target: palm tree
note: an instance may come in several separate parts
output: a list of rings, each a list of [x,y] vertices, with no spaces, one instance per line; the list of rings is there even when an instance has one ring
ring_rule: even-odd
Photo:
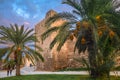
[[[34,51],[34,47],[36,47],[38,51],[42,51],[43,50],[39,47],[34,45],[34,42],[37,41],[34,32],[33,34],[33,29],[26,28],[26,30],[24,26],[25,25],[23,25],[19,27],[18,26],[17,24],[13,25],[9,26],[11,27],[7,27],[1,26],[0,29],[0,43],[4,46],[0,48],[0,58],[1,60],[4,56],[6,62],[7,61],[9,60],[11,55],[15,56],[14,57],[14,59],[16,66],[16,74],[17,76],[20,75],[20,65],[23,64],[23,63],[27,57],[28,60],[32,60],[30,61],[35,64],[35,61],[41,60],[44,61],[44,60],[40,53],[38,53],[35,49]]]
[[[97,77],[99,76],[98,67],[98,63],[97,65],[99,52],[101,50],[99,46],[99,44],[101,37],[106,31],[104,33],[103,29],[107,30],[107,34],[109,37],[112,36],[118,37],[114,40],[118,40],[114,43],[116,44],[117,43],[119,38],[118,36],[120,35],[119,30],[120,32],[119,24],[120,26],[120,20],[119,22],[120,15],[119,13],[115,11],[115,7],[114,9],[112,5],[112,0],[64,0],[63,3],[64,4],[66,4],[74,8],[72,13],[68,12],[62,12],[57,14],[50,18],[46,21],[46,25],[48,28],[48,30],[40,36],[43,37],[40,39],[45,40],[52,32],[57,31],[58,33],[51,43],[50,45],[50,49],[52,49],[56,43],[57,45],[58,43],[57,50],[59,51],[67,39],[70,38],[71,40],[74,38],[78,39],[77,40],[75,46],[75,50],[78,50],[79,53],[84,52],[86,51],[84,50],[88,50],[89,54],[88,56],[90,67],[90,76],[93,77]],[[60,26],[56,26],[51,28],[51,24],[60,19],[61,19],[65,20],[64,24]],[[103,42],[101,45],[104,45],[105,42]],[[106,39],[106,37],[104,37],[104,41]],[[105,50],[103,46],[102,46],[104,51]],[[103,52],[102,53],[103,55]]]

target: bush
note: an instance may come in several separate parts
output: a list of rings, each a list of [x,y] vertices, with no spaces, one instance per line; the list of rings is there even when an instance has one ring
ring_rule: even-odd
[[[66,68],[59,70],[60,71],[87,71],[89,69],[85,68]]]

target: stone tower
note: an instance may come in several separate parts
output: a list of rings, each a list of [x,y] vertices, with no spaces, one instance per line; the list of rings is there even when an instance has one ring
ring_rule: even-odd
[[[74,56],[75,57],[81,56],[79,54],[75,54],[73,50],[74,49],[75,41],[77,40],[70,41],[72,40],[67,40],[67,41],[63,46],[61,49],[62,50],[58,53],[56,50],[56,46],[53,46],[55,47],[51,50],[50,51],[49,46],[54,37],[56,36],[57,32],[52,33],[51,36],[49,36],[42,44],[41,38],[41,34],[42,34],[48,29],[45,26],[45,21],[49,18],[58,13],[53,10],[49,10],[51,11],[48,11],[45,18],[35,26],[35,30],[37,38],[38,38],[39,42],[38,42],[35,44],[39,46],[45,51],[41,52],[41,53],[45,59],[45,62],[44,63],[40,62],[37,63],[37,70],[41,70],[52,71],[59,69],[65,68],[68,67],[77,67],[81,66],[81,64],[73,60]],[[61,19],[62,20],[57,21],[52,24],[52,26],[56,26],[56,25],[58,26],[64,23],[65,22]]]

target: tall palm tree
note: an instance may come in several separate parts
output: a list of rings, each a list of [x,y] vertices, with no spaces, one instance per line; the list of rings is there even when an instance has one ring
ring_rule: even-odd
[[[4,47],[0,47],[0,58],[1,60],[4,56],[6,62],[7,61],[8,61],[11,55],[15,56],[14,57],[15,62],[16,66],[16,74],[17,76],[20,75],[20,65],[23,64],[23,63],[27,57],[28,60],[31,60],[32,63],[35,63],[35,61],[40,60],[44,61],[42,60],[44,60],[40,53],[39,54],[36,50],[35,51],[33,47],[35,47],[39,50],[37,51],[41,51],[43,50],[39,47],[34,45],[34,42],[37,41],[34,32],[33,34],[33,29],[28,29],[30,28],[25,29],[24,25],[23,25],[19,27],[18,26],[17,24],[13,25],[12,25],[9,27],[0,26],[0,42],[3,46]]]
[[[119,17],[120,19],[120,13],[116,12],[112,5],[112,0],[64,0],[63,3],[64,4],[66,4],[72,7],[73,7],[73,9],[72,13],[68,12],[62,12],[57,14],[50,18],[46,21],[46,25],[48,28],[48,30],[40,36],[42,36],[42,38],[40,39],[45,40],[52,32],[57,31],[58,33],[51,43],[50,45],[50,49],[52,49],[56,43],[57,45],[58,43],[57,50],[59,51],[67,39],[70,38],[71,40],[74,38],[78,39],[77,40],[75,46],[75,50],[78,50],[79,53],[84,52],[86,51],[84,50],[88,50],[88,56],[90,67],[90,73],[91,77],[98,77],[99,75],[97,69],[98,67],[97,60],[98,62],[97,57],[99,53],[99,49],[100,51],[98,44],[99,46],[99,40],[101,39],[101,35],[104,33],[103,29],[106,29],[108,34],[106,35],[115,36],[119,36],[120,35],[119,31],[120,31],[119,25],[120,25]],[[56,26],[51,28],[51,24],[60,19],[61,19],[65,20],[64,24],[60,26]],[[103,38],[106,39],[106,37]],[[117,43],[119,41],[115,42]],[[101,44],[104,45],[104,43]],[[120,37],[116,37],[118,38]],[[117,40],[119,39],[115,39]]]

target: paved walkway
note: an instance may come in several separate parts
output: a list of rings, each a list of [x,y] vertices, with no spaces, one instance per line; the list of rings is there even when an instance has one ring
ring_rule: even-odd
[[[71,71],[61,72],[52,72],[40,71],[36,71],[34,72],[24,73],[20,73],[23,75],[27,75],[40,74],[64,74],[71,75],[69,74],[76,75],[88,75],[88,72],[84,71],[78,71],[80,72],[75,71]],[[0,71],[0,78],[7,77],[7,75],[6,71]],[[118,76],[120,76],[120,71],[117,71],[117,77]],[[15,76],[15,72],[14,70],[11,76]],[[109,73],[112,75],[116,75],[114,72]]]
[[[86,71],[65,71],[57,72],[53,72],[39,71],[38,71],[31,70],[35,68],[30,69],[32,68],[24,68],[22,69],[21,70],[21,74],[23,75],[27,75],[40,74],[66,74],[71,75],[69,74],[76,75],[88,75],[88,72]],[[0,78],[7,77],[7,71],[0,71]],[[120,76],[120,71],[116,71],[116,75],[115,72],[111,72],[110,75],[115,75]],[[15,71],[14,69],[11,76],[15,76]]]

